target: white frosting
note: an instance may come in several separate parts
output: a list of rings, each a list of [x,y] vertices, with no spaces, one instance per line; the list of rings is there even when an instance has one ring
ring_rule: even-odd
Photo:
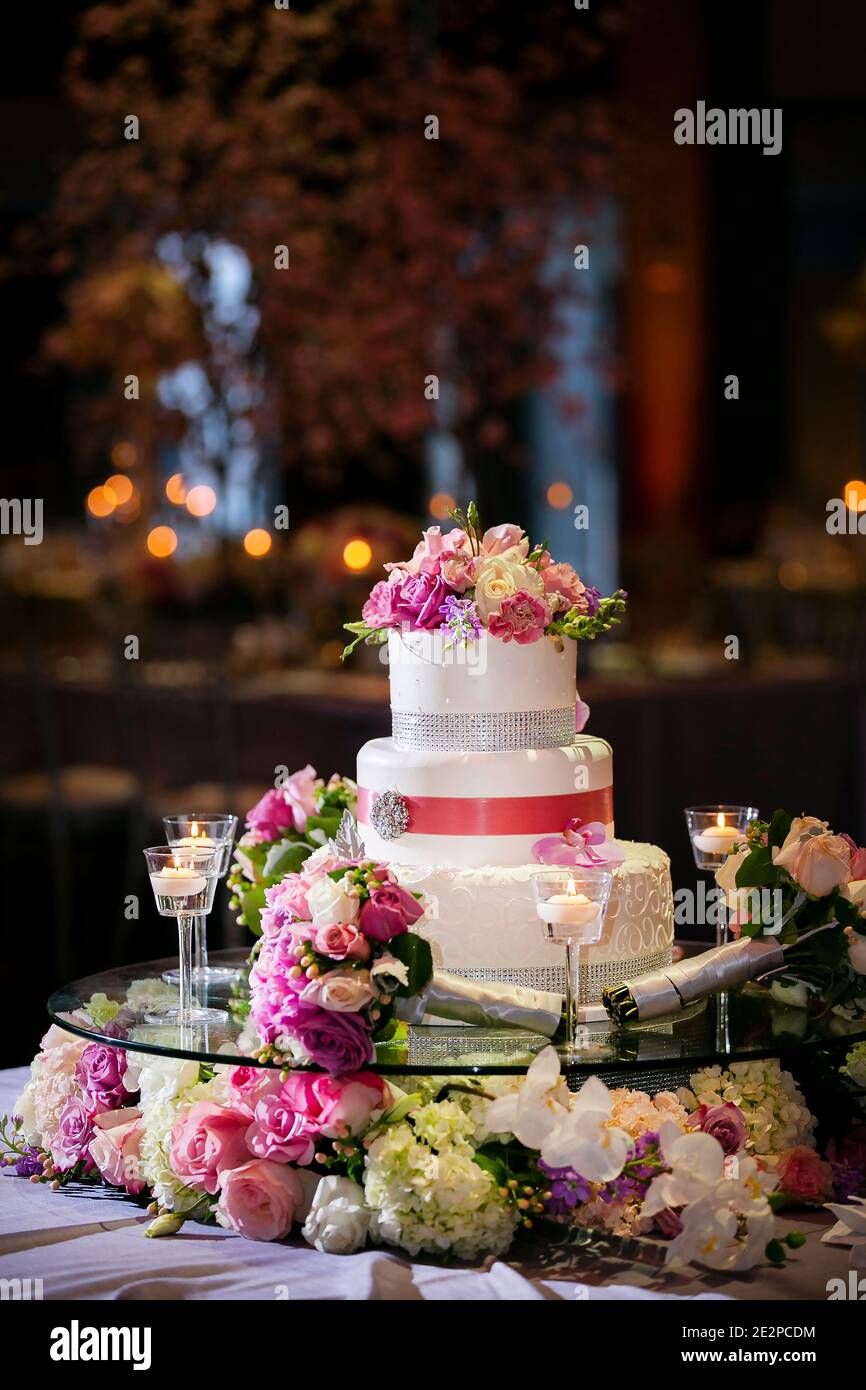
[[[526,646],[492,637],[485,631],[464,646],[453,644],[447,634],[439,632],[390,630],[388,644],[391,706],[394,710],[415,713],[479,713],[573,708],[576,700],[576,643],[570,640],[561,641],[561,651],[551,639],[542,638]]]
[[[465,753],[398,749],[391,738],[373,740],[364,745],[358,754],[357,777],[359,786],[374,794],[393,789],[405,796],[466,799],[562,796],[584,791],[595,792],[612,786],[612,754],[609,744],[599,738],[580,736],[570,746],[491,753]],[[451,866],[524,865],[532,858],[532,845],[544,834],[559,834],[563,828],[563,817],[530,833],[492,836],[417,834],[410,829],[395,840],[385,841],[362,815],[358,826],[368,853],[391,863],[442,864]],[[613,821],[607,822],[608,834],[613,835]]]
[[[424,892],[430,900],[429,914],[416,927],[432,942],[435,963],[447,969],[519,979],[521,972],[530,971],[543,988],[546,970],[561,976],[564,947],[549,942],[536,912],[531,877],[541,866],[529,863],[518,866],[476,868],[393,865],[399,878],[407,887]],[[585,961],[583,998],[600,998],[600,984],[626,977],[637,961],[640,970],[651,956],[668,963],[673,942],[673,907],[668,855],[652,844],[617,841],[626,851],[626,858],[616,869],[602,939],[581,954]]]

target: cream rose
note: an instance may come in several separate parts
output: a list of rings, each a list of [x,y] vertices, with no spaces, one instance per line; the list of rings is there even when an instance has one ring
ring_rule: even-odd
[[[518,548],[514,547],[500,554],[482,558],[477,562],[475,574],[475,600],[480,617],[486,626],[491,614],[499,611],[503,600],[521,591],[540,598],[543,593],[543,582],[539,573],[533,568],[525,564]]]
[[[360,1249],[366,1242],[370,1221],[370,1211],[366,1208],[364,1189],[347,1177],[328,1176],[321,1179],[316,1190],[310,1211],[303,1227],[303,1236],[307,1242],[323,1253],[346,1254]]]
[[[786,870],[807,894],[816,897],[824,897],[849,880],[851,848],[846,840],[821,828],[822,823],[816,822],[795,834],[795,827],[803,826],[807,818],[793,821],[791,831],[775,858],[775,866]]]
[[[301,1000],[327,1010],[338,1012],[359,1012],[374,998],[369,970],[338,969],[329,971],[314,979],[305,987],[300,996]]]
[[[850,927],[845,929],[848,943],[848,952],[850,965],[857,974],[866,977],[866,936]]]
[[[844,896],[860,908],[861,915],[866,915],[866,879],[858,879],[849,881],[842,890]]]
[[[722,865],[716,870],[715,877],[716,884],[728,895],[737,893],[736,875],[740,867],[751,852],[751,846],[746,845],[730,853]],[[731,900],[729,896],[728,901],[731,906]]]
[[[326,875],[308,889],[306,896],[313,922],[318,927],[354,923],[358,916],[359,904],[357,895],[347,892],[346,885],[342,880],[336,881]]]

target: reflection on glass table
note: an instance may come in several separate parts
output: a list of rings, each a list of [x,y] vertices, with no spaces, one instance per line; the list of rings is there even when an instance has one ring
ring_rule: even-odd
[[[567,1067],[570,1077],[597,1072],[614,1085],[628,1083],[654,1090],[679,1083],[679,1073],[705,1065],[752,1057],[785,1056],[821,1048],[843,1049],[866,1034],[866,1020],[854,1023],[777,1003],[762,988],[751,986],[737,995],[711,997],[676,1017],[618,1029],[608,1021],[582,1027],[580,1051]],[[244,984],[210,989],[207,1002],[226,1012],[222,1021],[185,1030],[149,1026],[146,1019],[166,1005],[166,992],[174,993],[161,977],[169,962],[164,959],[93,974],[57,990],[47,1002],[51,1020],[89,1038],[154,1054],[196,1058],[204,1062],[249,1063],[253,1040],[245,1035]],[[539,1035],[513,1030],[430,1025],[412,1027],[398,1038],[378,1046],[374,1068],[382,1073],[521,1074],[548,1040]],[[244,981],[244,950],[214,952],[216,961],[240,970]],[[88,1008],[89,1020],[78,1011]]]

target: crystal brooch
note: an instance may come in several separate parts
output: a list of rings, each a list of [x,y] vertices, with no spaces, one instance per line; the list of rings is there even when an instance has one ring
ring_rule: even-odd
[[[405,833],[409,824],[409,812],[406,800],[396,789],[390,789],[377,796],[372,806],[370,817],[373,827],[384,840],[395,840]]]

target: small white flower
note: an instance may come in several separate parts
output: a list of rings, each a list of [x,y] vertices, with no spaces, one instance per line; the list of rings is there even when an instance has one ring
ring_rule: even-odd
[[[303,1229],[304,1239],[322,1253],[339,1254],[350,1253],[361,1248],[366,1243],[370,1222],[370,1213],[365,1204],[364,1188],[346,1177],[326,1176],[319,1181]]]

